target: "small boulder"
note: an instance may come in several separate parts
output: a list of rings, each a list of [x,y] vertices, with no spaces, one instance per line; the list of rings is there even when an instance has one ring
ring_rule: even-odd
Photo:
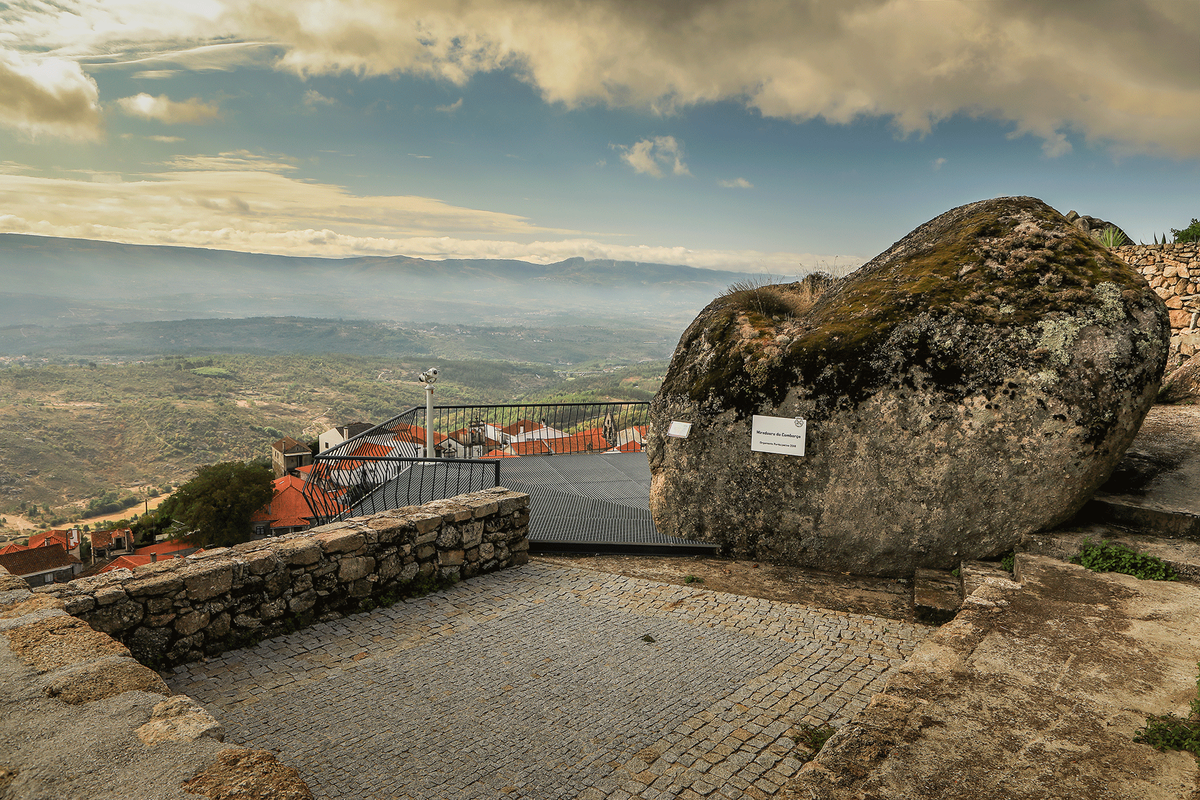
[[[1169,404],[1192,404],[1200,402],[1200,353],[1192,356],[1170,374],[1164,381],[1157,402]]]
[[[910,576],[917,567],[949,569],[963,559],[993,558],[1012,548],[1021,536],[1069,519],[1107,478],[1135,434],[1157,393],[1170,342],[1166,307],[1137,272],[1038,199],[1016,196],[959,206],[921,226],[869,263],[837,283],[743,287],[713,301],[684,333],[652,408],[647,448],[652,475],[651,510],[659,532],[719,544],[727,554],[835,571]],[[753,415],[807,419],[805,456],[751,451]],[[672,420],[693,424],[686,439],[665,436]]]

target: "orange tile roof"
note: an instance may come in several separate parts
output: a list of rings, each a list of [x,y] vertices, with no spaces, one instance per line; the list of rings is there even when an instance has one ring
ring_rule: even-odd
[[[73,549],[74,546],[78,546],[78,534],[71,536],[72,529],[53,529],[48,531],[36,534],[30,537],[29,542],[29,547],[41,547],[50,544],[60,544],[67,550]],[[71,544],[74,539],[74,545]]]
[[[552,455],[554,452],[545,440],[529,440],[525,441],[511,443],[507,449],[516,455],[522,456],[543,455]]]
[[[538,430],[547,427],[541,423],[526,419],[522,419],[498,429],[503,433],[513,435]]]
[[[266,522],[273,528],[306,527],[313,524],[315,516],[303,494],[304,480],[296,476],[286,475],[274,480],[274,495],[271,501],[252,515],[251,522]],[[342,506],[331,495],[325,494],[330,507],[340,510]],[[309,491],[321,491],[314,488]]]
[[[383,445],[368,442],[364,442],[356,447],[348,456],[356,456],[368,458],[381,458],[393,455],[393,450]],[[330,465],[329,469],[346,470],[357,469],[365,464],[365,460],[342,458]]]
[[[630,441],[613,449],[614,451],[621,452],[639,452],[643,449],[641,443],[634,441]]]
[[[496,449],[481,457],[484,458],[510,458],[519,457],[514,453],[508,453],[502,450]]]
[[[136,548],[133,555],[148,555],[155,554],[160,555],[177,552],[183,550],[194,550],[196,546],[180,541],[168,541]]]
[[[404,423],[400,423],[391,427],[397,441],[405,441],[425,445],[426,428],[420,427]],[[434,447],[446,441],[449,437],[437,431],[433,431]]]
[[[99,570],[96,574],[102,573],[121,568],[134,570],[141,566],[156,562],[152,554],[135,555],[124,555],[119,557]],[[157,561],[169,560],[175,558],[183,558],[183,554],[170,553],[158,556]],[[194,551],[198,553],[204,552],[203,548]]]
[[[591,429],[567,436],[546,440],[555,454],[590,452],[600,452],[609,449],[609,444],[599,430]]]
[[[93,548],[104,548],[112,545],[114,537],[124,535],[127,542],[132,543],[134,539],[131,529],[117,529],[115,528],[103,531],[95,531],[88,534]]]
[[[0,555],[16,552],[29,549],[29,547],[16,544],[14,541],[5,545],[4,547],[0,548]]]

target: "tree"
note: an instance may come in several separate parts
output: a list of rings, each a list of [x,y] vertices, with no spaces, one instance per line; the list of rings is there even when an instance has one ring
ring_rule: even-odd
[[[1193,218],[1189,226],[1181,230],[1170,229],[1176,243],[1195,242],[1200,242],[1200,220]]]
[[[250,517],[273,498],[273,476],[270,469],[256,463],[224,462],[201,467],[194,478],[182,485],[159,509],[159,519],[171,518],[172,538],[185,540],[191,544],[201,546],[226,546],[250,540],[251,533]]]

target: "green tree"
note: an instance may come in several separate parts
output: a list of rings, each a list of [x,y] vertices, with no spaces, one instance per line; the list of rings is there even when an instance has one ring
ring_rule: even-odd
[[[251,535],[250,517],[273,498],[273,476],[270,469],[256,463],[225,462],[201,467],[194,478],[182,485],[159,509],[159,519],[170,517],[172,536],[198,546],[227,546],[249,540]]]
[[[1200,221],[1193,217],[1189,226],[1181,230],[1170,229],[1176,243],[1195,242],[1200,242]]]

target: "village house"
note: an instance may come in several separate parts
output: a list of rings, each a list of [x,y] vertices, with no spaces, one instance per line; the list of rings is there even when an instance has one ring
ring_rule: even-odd
[[[312,453],[308,446],[289,437],[285,437],[272,444],[271,456],[273,469],[277,477],[287,474],[301,467],[312,463]]]
[[[321,434],[318,438],[318,452],[324,452],[344,442],[373,428],[373,424],[357,421],[346,425],[332,428]]]
[[[81,571],[82,565],[78,557],[70,555],[61,544],[54,543],[35,547],[29,547],[13,552],[0,554],[0,565],[10,573],[23,579],[32,587],[68,581]]]
[[[275,536],[305,530],[316,525],[324,524],[328,519],[314,514],[304,494],[307,475],[284,475],[274,480],[274,494],[272,500],[250,518],[256,537]],[[326,500],[323,507],[342,510],[334,496],[314,487],[314,491]]]

